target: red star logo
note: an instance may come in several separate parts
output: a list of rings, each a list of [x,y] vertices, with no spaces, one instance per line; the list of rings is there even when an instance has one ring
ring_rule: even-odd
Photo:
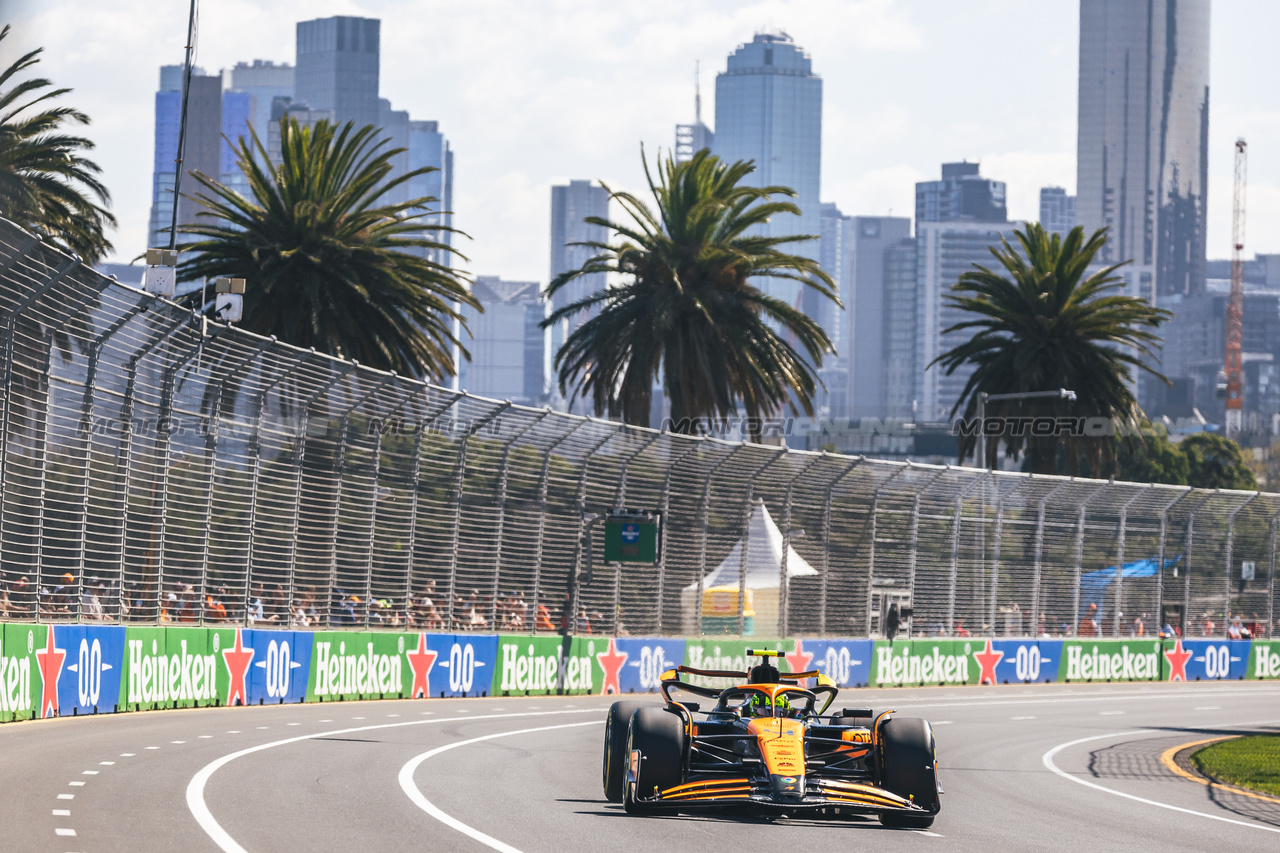
[[[57,716],[59,712],[57,690],[58,682],[66,655],[65,650],[55,648],[54,629],[51,625],[47,630],[47,643],[45,648],[36,651],[38,667],[42,678],[41,718]]]
[[[426,647],[425,633],[419,633],[417,649],[408,651],[406,653],[413,676],[410,698],[426,698],[430,696],[429,675],[438,656],[436,652],[429,651]]]
[[[242,705],[248,705],[247,697],[246,678],[254,653],[253,648],[243,648],[242,629],[236,629],[234,647],[221,650],[230,678],[230,684],[226,702],[226,706],[233,706],[238,697]]]
[[[995,669],[1004,656],[1004,652],[993,649],[991,640],[987,639],[983,651],[974,652],[974,657],[980,667],[979,684],[997,684]]]
[[[797,638],[795,644],[795,648],[793,652],[784,656],[790,670],[794,673],[808,671],[811,662],[814,656],[812,653],[806,653],[803,649],[803,639]]]
[[[602,668],[604,673],[602,685],[602,693],[620,693],[620,671],[628,657],[627,653],[618,651],[616,644],[616,639],[610,638],[606,651],[595,655],[599,664]]]
[[[1181,638],[1176,640],[1174,648],[1163,653],[1170,665],[1170,673],[1168,681],[1186,681],[1186,664],[1192,656],[1192,651],[1183,649]]]

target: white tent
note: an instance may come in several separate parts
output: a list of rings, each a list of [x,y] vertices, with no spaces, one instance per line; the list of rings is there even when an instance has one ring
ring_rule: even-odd
[[[762,499],[758,499],[749,523],[747,536],[737,542],[728,555],[713,572],[703,578],[702,589],[724,586],[739,586],[743,568],[742,549],[746,545],[745,583],[746,589],[777,589],[780,585],[783,549],[783,535],[768,511]],[[787,554],[787,578],[818,575],[817,571],[792,548],[788,545]],[[696,592],[698,586],[696,582],[685,588]]]
[[[703,578],[701,585],[705,597],[712,597],[736,612],[738,608],[738,592],[744,573],[748,604],[753,604],[755,615],[748,633],[755,633],[755,625],[768,636],[778,625],[779,594],[783,559],[783,534],[771,517],[763,501],[758,499],[749,522],[747,535],[738,541],[717,568]],[[685,633],[693,633],[701,629],[695,627],[699,585],[696,581],[682,590]],[[786,570],[788,579],[820,574],[789,545],[786,552]],[[704,619],[703,628],[707,626],[708,605],[704,600]],[[744,545],[746,550],[744,563],[743,553]]]

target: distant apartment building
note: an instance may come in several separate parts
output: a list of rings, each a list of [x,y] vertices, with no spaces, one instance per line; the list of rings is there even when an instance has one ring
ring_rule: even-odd
[[[883,418],[914,419],[922,385],[923,365],[919,364],[917,292],[918,282],[917,259],[917,244],[915,238],[907,237],[888,247],[884,250],[883,343],[884,362],[883,379]]]
[[[184,176],[179,193],[189,198],[175,198],[175,192],[183,91],[183,66],[165,66],[160,69],[160,85],[155,97],[155,124],[152,193],[148,245],[154,247],[168,246],[176,200],[178,225],[194,224],[201,205],[191,199],[199,190],[199,185],[185,172],[198,171],[215,179],[221,173],[222,84],[220,75],[206,75],[201,68],[193,68],[190,82],[184,157],[182,165]]]
[[[888,391],[889,345],[891,341],[888,324],[890,313],[897,308],[893,301],[899,294],[889,292],[888,252],[911,237],[911,220],[904,217],[855,216],[850,222],[847,270],[848,292],[842,295],[845,306],[842,348],[847,364],[847,415],[855,418],[884,416]]]
[[[944,330],[971,317],[948,303],[945,298],[963,273],[971,270],[974,264],[990,266],[993,261],[989,249],[1000,244],[1001,239],[1014,240],[1013,230],[1023,227],[1021,222],[988,222],[954,220],[917,222],[917,362],[921,386],[917,398],[919,402],[916,418],[926,421],[946,421],[973,371],[972,367],[966,365],[948,376],[940,365],[931,365],[934,359],[971,337],[973,332],[954,332],[947,334]]]
[[[298,22],[296,28],[296,57],[295,98],[315,110],[332,112],[339,123],[350,121],[358,127],[379,124],[381,113],[379,97],[380,21],[376,19],[342,16]]]
[[[916,183],[916,222],[933,222],[965,220],[983,222],[1002,222],[1007,220],[1006,187],[1005,182],[986,179],[980,175],[980,164],[966,162],[942,164],[942,179]]]
[[[550,275],[552,280],[563,273],[579,269],[598,253],[596,249],[576,244],[586,242],[606,242],[609,236],[607,228],[583,221],[588,217],[608,218],[609,192],[604,187],[587,180],[571,180],[567,185],[551,186]],[[550,308],[555,311],[604,289],[606,285],[605,273],[593,273],[578,278],[554,295]],[[589,314],[581,314],[550,329],[550,352],[553,357],[572,331],[588,319]]]
[[[1039,224],[1047,231],[1064,237],[1076,224],[1076,197],[1067,194],[1065,189],[1060,187],[1045,187],[1040,190],[1039,209]]]
[[[779,185],[794,189],[800,216],[777,215],[759,229],[770,236],[819,235],[821,226],[820,183],[822,109],[822,79],[813,72],[811,58],[785,33],[757,33],[750,42],[742,44],[728,57],[726,70],[716,76],[714,153],[727,162],[751,160],[756,168],[743,182],[756,187]],[[795,305],[800,289],[799,283],[774,281],[763,284],[769,294]],[[817,259],[820,249],[818,240],[789,245],[787,251]]]
[[[546,384],[544,344],[545,336],[540,324],[545,315],[545,303],[541,293],[541,283],[534,281],[507,281],[497,277],[480,276],[476,279],[472,292],[483,307],[483,314],[464,306],[463,312],[472,337],[464,342],[472,357],[460,364],[459,387],[473,394],[525,405],[542,405],[546,398]]]

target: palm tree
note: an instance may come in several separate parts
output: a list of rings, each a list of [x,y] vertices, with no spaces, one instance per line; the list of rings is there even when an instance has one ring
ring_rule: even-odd
[[[700,418],[720,423],[737,414],[739,400],[751,420],[775,414],[786,404],[812,415],[816,370],[833,347],[822,327],[786,301],[769,295],[757,286],[764,279],[791,280],[813,288],[839,305],[834,283],[814,260],[783,251],[790,244],[816,239],[812,236],[769,237],[751,231],[778,214],[800,214],[796,204],[771,199],[796,193],[782,186],[752,187],[739,183],[755,169],[751,161],[726,164],[704,149],[687,162],[659,158],[656,182],[642,150],[646,176],[657,212],[631,193],[609,191],[631,217],[631,224],[591,216],[584,221],[610,229],[623,239],[619,243],[591,242],[583,244],[599,252],[579,269],[560,274],[547,289],[551,297],[579,277],[599,273],[618,275],[623,281],[559,309],[544,321],[544,328],[584,312],[592,315],[570,334],[555,358],[561,392],[592,397],[596,414],[617,417],[630,424],[648,425],[654,382],[661,375],[676,431],[695,431]]]
[[[42,47],[22,55],[0,73],[0,215],[25,227],[41,229],[58,246],[72,251],[92,265],[113,249],[104,232],[117,223],[105,206],[110,203],[110,194],[97,177],[102,170],[82,153],[95,147],[89,139],[64,132],[66,124],[89,125],[87,114],[68,106],[53,106],[48,103],[72,91],[68,88],[52,89],[50,80],[36,77],[12,84],[15,76],[38,63]],[[0,29],[0,41],[7,37],[11,28],[7,25]]]
[[[978,318],[951,325],[943,334],[975,330],[973,337],[933,360],[951,374],[966,364],[975,368],[951,414],[965,406],[965,418],[975,417],[979,394],[1029,392],[1065,388],[1077,392],[1076,406],[1058,403],[1036,409],[1039,415],[1103,416],[1126,428],[1124,434],[1135,435],[1142,413],[1130,389],[1132,368],[1139,368],[1168,383],[1152,365],[1161,340],[1154,330],[1173,316],[1140,298],[1122,295],[1123,279],[1114,273],[1123,263],[1088,273],[1095,256],[1107,240],[1102,228],[1085,241],[1083,227],[1077,226],[1064,238],[1033,223],[1015,234],[1022,254],[1002,239],[1002,248],[990,249],[1007,275],[975,264],[951,289],[960,295],[947,296],[948,303]],[[1053,473],[1059,469],[1059,438],[1008,434],[988,437],[987,458],[993,459],[1000,440],[1005,440],[1008,454],[1016,457],[1027,447],[1028,468],[1035,473]],[[1104,465],[1114,468],[1116,443],[1111,436],[1063,436],[1067,468],[1075,475],[1082,457],[1096,476]],[[987,418],[1022,414],[1016,400],[987,407]],[[961,436],[960,458],[976,450],[976,436]]]
[[[387,194],[434,168],[420,168],[390,179],[393,159],[405,149],[390,149],[372,125],[357,129],[349,122],[337,128],[325,120],[308,129],[292,118],[281,122],[281,165],[268,168],[269,156],[256,134],[235,143],[238,165],[248,180],[248,198],[196,170],[191,173],[206,191],[195,196],[205,207],[198,224],[182,226],[180,232],[204,238],[184,245],[180,279],[222,276],[246,279],[243,328],[295,345],[402,374],[439,381],[455,373],[453,321],[463,322],[458,303],[481,310],[459,273],[440,260],[459,253],[427,234],[454,230],[424,221],[435,198],[424,197],[386,203]]]

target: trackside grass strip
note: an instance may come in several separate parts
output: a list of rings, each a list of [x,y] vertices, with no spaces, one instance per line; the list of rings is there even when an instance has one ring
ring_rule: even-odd
[[[1280,733],[1237,738],[1211,745],[1194,753],[1191,759],[1198,770],[1207,776],[1222,782],[1268,794],[1280,795]]]

